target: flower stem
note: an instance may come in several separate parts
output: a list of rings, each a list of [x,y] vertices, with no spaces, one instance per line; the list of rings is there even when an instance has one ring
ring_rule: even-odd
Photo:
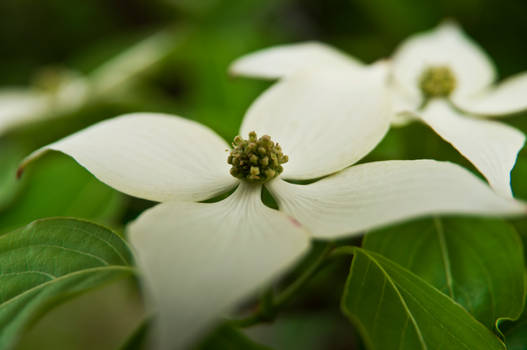
[[[310,265],[304,270],[302,274],[281,292],[274,297],[269,293],[265,293],[263,299],[265,303],[261,302],[257,311],[248,317],[241,319],[228,321],[229,324],[236,327],[248,327],[259,323],[272,321],[282,306],[286,304],[295,296],[297,292],[305,286],[311,278],[318,272],[328,256],[334,248],[334,242],[328,242],[322,251]]]
[[[354,255],[358,247],[349,245],[347,246],[342,246],[337,248],[333,250],[329,256],[329,258],[336,258],[345,255]]]

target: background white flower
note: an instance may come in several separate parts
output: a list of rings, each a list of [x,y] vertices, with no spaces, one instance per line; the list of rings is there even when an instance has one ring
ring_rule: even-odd
[[[512,195],[510,187],[510,171],[514,166],[518,152],[524,146],[525,138],[522,132],[509,126],[481,118],[487,116],[511,114],[527,109],[527,73],[522,73],[508,79],[496,87],[492,86],[496,75],[494,66],[486,54],[453,23],[447,21],[436,29],[412,36],[402,43],[393,56],[393,78],[390,83],[394,105],[394,124],[403,124],[410,119],[422,120],[444,139],[450,143],[480,171],[498,193],[508,196]],[[273,79],[287,76],[296,71],[305,70],[323,71],[327,69],[360,67],[359,61],[321,43],[304,43],[275,47],[244,56],[233,63],[230,70],[233,74]],[[437,90],[437,84],[445,84],[445,78],[447,90]]]
[[[156,114],[133,114],[105,121],[43,148],[28,157],[25,164],[48,150],[57,150],[70,155],[102,181],[119,190],[134,196],[163,202],[142,214],[128,229],[142,269],[150,303],[158,312],[157,335],[160,349],[182,348],[207,329],[223,314],[289,268],[309,248],[309,238],[330,239],[359,234],[367,230],[401,220],[429,214],[454,213],[493,215],[526,214],[525,204],[499,196],[474,175],[454,164],[429,160],[377,162],[348,167],[366,155],[381,140],[389,126],[391,110],[385,84],[385,69],[382,65],[367,69],[338,71],[333,74],[302,73],[276,84],[255,101],[244,118],[239,134],[245,137],[251,131],[272,136],[290,158],[279,177],[263,184],[249,183],[229,175],[227,160],[229,146],[216,134],[202,125],[179,117]],[[280,211],[268,208],[261,201],[261,186],[268,188],[278,202]],[[225,199],[214,203],[198,203],[235,187],[236,191]],[[295,185],[286,180],[311,179],[328,176],[309,185]]]
[[[74,112],[89,102],[100,99],[106,99],[113,94],[126,87],[142,73],[151,68],[169,54],[174,46],[174,36],[168,32],[163,31],[152,35],[134,45],[103,64],[86,76],[69,70],[53,69],[46,69],[38,76],[35,87],[8,87],[0,88],[0,134],[25,124],[49,118],[54,118]]]

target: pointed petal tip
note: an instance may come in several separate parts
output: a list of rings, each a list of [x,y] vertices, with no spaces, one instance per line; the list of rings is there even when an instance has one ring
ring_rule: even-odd
[[[445,18],[439,23],[438,28],[447,28],[452,29],[461,30],[461,26],[457,20],[455,18],[451,17],[446,17],[448,18]]]
[[[308,185],[297,185],[281,181],[270,182],[267,188],[276,199],[281,210],[293,216],[318,239],[335,239],[352,236],[400,222],[417,218],[438,215],[449,215],[507,217],[519,217],[527,214],[527,203],[500,195],[481,179],[455,163],[423,159],[407,161],[384,161],[365,163],[350,167],[336,174]]]
[[[527,215],[527,202],[522,199],[517,199],[513,197],[512,192],[510,197],[504,197],[511,201],[516,202],[519,208],[519,210],[517,214],[517,217]]]
[[[229,79],[239,78],[239,77],[243,76],[243,74],[239,72],[238,64],[240,60],[241,59],[237,59],[229,65],[227,72],[227,75]]]
[[[19,181],[20,180],[24,173],[27,166],[35,160],[39,158],[50,149],[47,146],[36,150],[24,158],[20,163],[18,168],[17,169],[16,173],[16,177]]]
[[[369,65],[364,67],[364,70],[377,73],[378,74],[382,75],[387,76],[389,72],[391,64],[391,60],[389,59],[380,59]]]
[[[95,176],[98,180],[119,191],[135,197],[160,202],[175,199],[199,201],[207,199],[228,191],[235,185],[236,181],[229,173],[225,154],[228,144],[210,129],[194,121],[173,115],[154,113],[132,113],[102,121],[33,152],[21,164],[22,169],[27,164],[50,150],[62,152],[74,159],[77,163]],[[200,162],[192,161],[199,158]]]
[[[525,142],[525,136],[520,130],[499,122],[488,120],[473,118],[458,112],[445,102],[440,100],[430,102],[422,114],[422,120],[446,141],[450,144],[477,168],[480,173],[485,177],[495,192],[502,196],[511,198],[512,194],[510,186],[510,172],[514,167],[518,154]]]
[[[303,228],[298,227],[282,212],[268,208],[261,201],[261,188],[242,183],[234,193],[226,199],[217,203],[167,202],[158,205],[145,212],[128,227],[128,233],[137,254],[138,265],[143,273],[144,286],[148,297],[147,306],[158,310],[158,322],[154,330],[162,349],[185,348],[242,301],[251,296],[290,269],[309,249],[310,241]]]
[[[381,67],[385,69],[389,68],[392,62],[392,59],[388,57],[387,58],[383,58],[379,59],[371,64],[371,67]]]
[[[16,172],[16,176],[17,180],[20,180],[23,174],[25,169],[23,165],[20,165],[17,170]]]

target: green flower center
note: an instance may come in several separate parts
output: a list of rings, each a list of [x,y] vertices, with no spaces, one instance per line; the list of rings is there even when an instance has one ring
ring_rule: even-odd
[[[456,87],[457,80],[454,74],[450,68],[446,66],[433,66],[426,69],[422,74],[420,78],[420,88],[425,97],[429,98],[438,97],[447,97],[453,92]]]
[[[249,139],[246,140],[239,136],[236,136],[232,144],[233,148],[228,157],[227,162],[232,165],[230,172],[232,176],[251,183],[264,183],[278,176],[283,170],[282,164],[288,162],[288,157],[282,153],[282,149],[278,143],[275,144],[268,135],[264,135],[258,138],[256,133],[253,131],[249,133]]]

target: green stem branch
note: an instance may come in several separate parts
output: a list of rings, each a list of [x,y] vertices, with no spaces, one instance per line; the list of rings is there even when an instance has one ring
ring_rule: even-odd
[[[271,321],[283,306],[289,302],[296,294],[300,290],[305,286],[308,282],[320,269],[333,249],[334,245],[331,241],[324,248],[318,256],[298,278],[277,295],[266,301],[265,305],[260,304],[259,309],[253,314],[243,319],[233,320],[229,321],[229,324],[236,327],[248,327],[259,323]],[[266,298],[269,298],[269,294],[266,292]]]

